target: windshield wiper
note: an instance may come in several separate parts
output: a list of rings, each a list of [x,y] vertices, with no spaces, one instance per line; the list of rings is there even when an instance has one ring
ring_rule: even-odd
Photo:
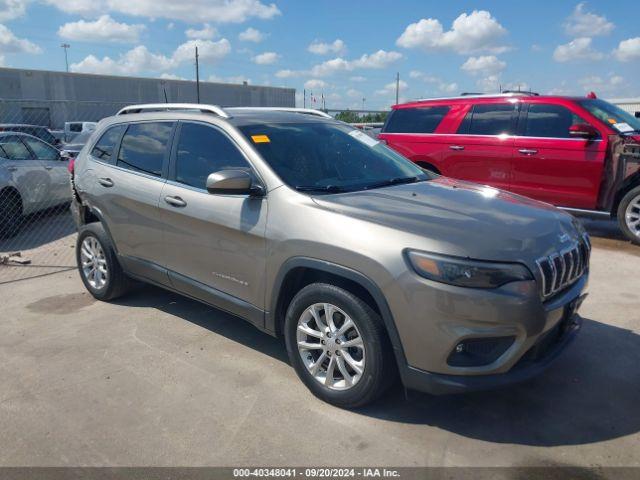
[[[338,193],[348,191],[344,187],[333,185],[321,186],[315,185],[298,185],[293,188],[298,191],[311,191],[333,193]]]
[[[380,188],[384,187],[389,186],[404,184],[416,183],[416,182],[420,181],[420,177],[416,176],[410,177],[398,177],[385,180],[380,182],[374,183],[367,185],[363,188],[367,190],[370,189]]]

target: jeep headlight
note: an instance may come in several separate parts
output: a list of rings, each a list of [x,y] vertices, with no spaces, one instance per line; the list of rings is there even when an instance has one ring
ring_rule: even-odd
[[[410,250],[406,252],[410,263],[418,275],[430,280],[463,287],[476,288],[495,288],[511,282],[527,280],[532,280],[533,276],[527,267],[518,263],[500,263],[470,260],[463,258]]]

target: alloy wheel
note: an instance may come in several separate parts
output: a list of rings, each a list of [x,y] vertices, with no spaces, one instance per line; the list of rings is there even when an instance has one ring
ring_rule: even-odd
[[[626,209],[625,216],[625,222],[631,233],[640,238],[640,195],[638,195],[632,199]]]
[[[316,381],[332,390],[346,390],[352,388],[361,379],[365,366],[365,349],[363,340],[355,322],[342,310],[338,307],[329,303],[318,303],[310,306],[303,312],[298,321],[296,338],[299,353],[306,368]]]
[[[94,288],[98,290],[103,288],[106,284],[109,276],[106,259],[103,247],[95,237],[91,236],[87,236],[83,241],[81,247],[81,266],[83,274],[88,283]]]

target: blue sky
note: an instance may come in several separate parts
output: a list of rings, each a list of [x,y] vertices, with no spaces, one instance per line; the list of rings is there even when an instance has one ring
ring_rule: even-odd
[[[545,93],[580,94],[593,90],[604,98],[640,97],[640,4],[639,0],[526,2],[500,1],[337,1],[185,0],[0,0],[0,65],[62,71],[65,67],[62,42],[70,44],[69,62],[73,71],[110,74],[194,79],[193,50],[197,43],[201,56],[201,79],[296,87],[300,105],[304,87],[319,99],[323,93],[328,108],[361,108],[381,109],[394,102],[396,71],[401,75],[401,99],[448,95],[466,91],[496,91],[500,88],[528,88]]]

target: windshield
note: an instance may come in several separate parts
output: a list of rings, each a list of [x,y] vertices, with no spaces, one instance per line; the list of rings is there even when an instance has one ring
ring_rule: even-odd
[[[75,136],[69,143],[69,144],[73,144],[82,145],[86,144],[89,139],[93,133],[93,131],[86,131]]]
[[[578,103],[595,116],[618,132],[623,133],[640,132],[640,120],[624,110],[610,103],[600,99],[584,99]]]
[[[304,122],[305,123],[260,124],[238,127],[284,182],[297,190],[336,192],[375,188],[401,183],[408,183],[432,179],[423,170],[404,157],[360,131],[346,125],[320,122],[316,123]]]

